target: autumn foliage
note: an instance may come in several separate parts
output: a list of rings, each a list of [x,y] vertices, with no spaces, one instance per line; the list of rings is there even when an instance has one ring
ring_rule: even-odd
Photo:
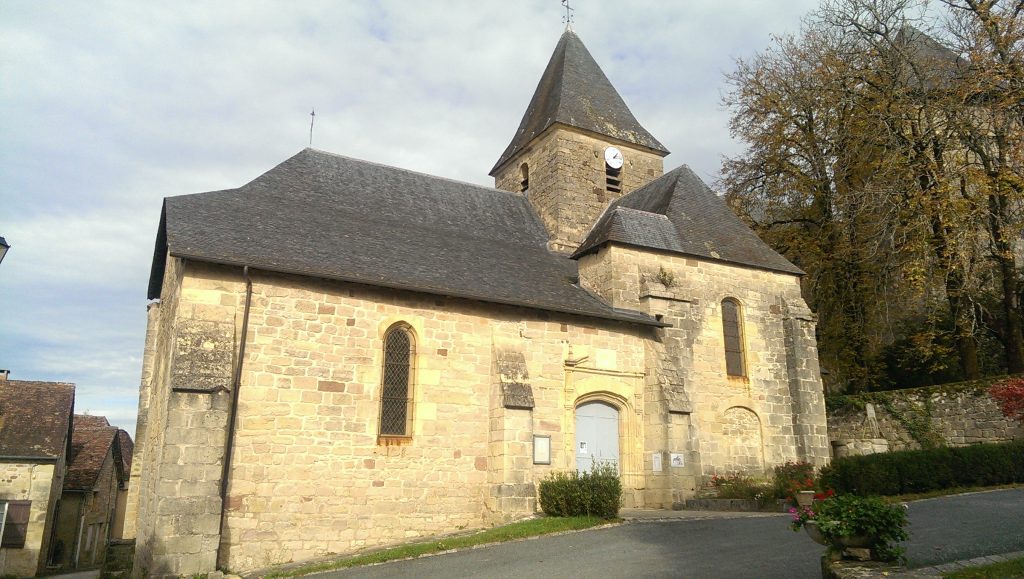
[[[1024,377],[1017,377],[1005,380],[992,386],[988,391],[991,397],[995,399],[1000,409],[1005,416],[1024,422]]]

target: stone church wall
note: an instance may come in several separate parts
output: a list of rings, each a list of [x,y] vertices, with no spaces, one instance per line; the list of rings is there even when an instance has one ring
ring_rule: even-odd
[[[669,414],[672,433],[665,437],[648,436],[648,452],[684,453],[686,467],[651,476],[676,478],[673,484],[660,484],[662,496],[670,488],[673,502],[688,497],[710,475],[745,472],[759,476],[773,466],[795,460],[806,460],[823,465],[829,456],[823,393],[817,363],[813,318],[801,296],[798,277],[620,246],[612,244],[580,259],[581,283],[618,307],[641,309],[671,324],[648,343],[650,363],[657,383],[648,385],[649,415]],[[745,377],[726,376],[720,302],[727,297],[740,301],[746,371]],[[674,448],[655,448],[664,439]],[[655,421],[649,425],[653,430],[667,427]]]
[[[253,290],[228,493],[220,567],[243,570],[386,545],[463,528],[475,528],[535,513],[535,484],[552,470],[574,469],[574,407],[582,399],[607,400],[621,408],[622,472],[630,505],[643,502],[644,339],[651,331],[629,325],[364,286],[252,272]],[[221,341],[238,341],[246,291],[240,270],[190,263],[179,273],[180,263],[171,259],[157,333],[140,494],[136,572],[185,575],[212,570],[218,542],[219,492],[235,345]],[[410,439],[379,439],[377,433],[383,334],[397,321],[409,324],[415,337],[414,430]],[[531,387],[533,409],[503,401],[498,360],[521,360],[519,378]],[[533,465],[533,435],[551,437],[551,465]],[[187,392],[177,365],[201,375],[192,386],[208,392]],[[180,296],[173,295],[176,276],[180,281]]]
[[[922,444],[960,446],[981,443],[995,443],[1024,438],[1024,424],[1003,416],[996,403],[986,392],[991,380],[975,382],[880,392],[858,395],[830,397],[828,417],[829,436],[837,456],[848,454],[865,454],[863,441],[875,439],[886,442],[890,451],[922,448]],[[869,416],[868,403],[872,406],[873,421]]]
[[[550,235],[550,245],[555,251],[571,252],[581,244],[590,228],[611,201],[642,186],[663,174],[663,161],[660,155],[626,144],[617,142],[611,143],[607,137],[597,137],[579,130],[556,125],[547,130],[501,169],[495,176],[495,187],[502,190],[521,192],[522,168],[524,162],[528,166],[530,187],[528,195]],[[622,191],[617,194],[607,192],[606,186],[604,150],[613,144],[623,152],[624,165],[621,171]]]

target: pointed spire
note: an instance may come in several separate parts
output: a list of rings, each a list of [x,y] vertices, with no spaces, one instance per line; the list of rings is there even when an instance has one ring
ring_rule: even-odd
[[[532,140],[553,124],[559,123],[610,137],[664,154],[669,152],[648,131],[641,126],[575,32],[568,28],[561,37],[539,83],[527,110],[514,137],[491,171],[492,176],[503,165]]]

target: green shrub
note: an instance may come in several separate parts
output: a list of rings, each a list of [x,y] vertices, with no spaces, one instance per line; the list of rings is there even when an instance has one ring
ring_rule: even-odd
[[[549,516],[596,516],[608,519],[617,517],[621,502],[621,484],[616,468],[609,464],[601,464],[588,471],[555,472],[540,482],[539,493],[540,504],[544,513]]]
[[[772,484],[740,474],[730,474],[732,475],[713,476],[710,481],[710,487],[716,491],[717,498],[728,499],[735,499],[754,500],[762,502],[772,498]]]
[[[820,476],[821,485],[841,493],[851,493],[859,495],[894,495],[960,487],[985,486],[1024,482],[1024,439],[1010,443],[973,445],[964,447],[950,447],[905,451],[839,458],[823,469]]]

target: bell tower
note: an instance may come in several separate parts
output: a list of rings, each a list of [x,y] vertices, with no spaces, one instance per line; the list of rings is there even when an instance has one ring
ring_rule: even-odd
[[[568,28],[560,39],[538,85],[516,133],[489,174],[495,178],[495,188],[525,193],[549,232],[549,249],[571,254],[580,244],[589,229],[611,201],[663,174],[663,157],[669,153],[636,119],[575,32]]]

